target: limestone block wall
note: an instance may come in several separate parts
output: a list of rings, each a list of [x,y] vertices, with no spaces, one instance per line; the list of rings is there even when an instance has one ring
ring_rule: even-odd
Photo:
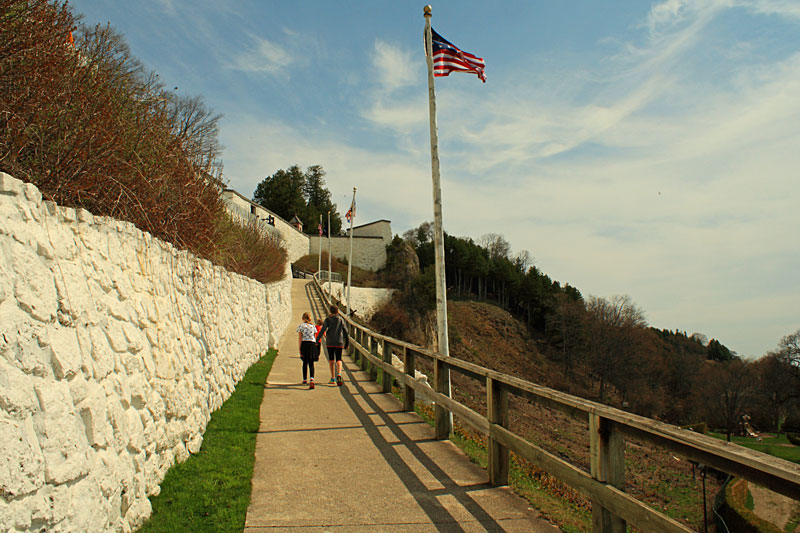
[[[352,265],[367,270],[377,271],[386,265],[386,247],[387,243],[382,237],[360,237],[353,235],[353,254]],[[333,258],[348,259],[350,251],[350,237],[331,237],[331,252]],[[322,242],[322,252],[328,252],[328,237],[309,236],[309,254],[319,254],[320,239]]]
[[[210,414],[224,403],[248,368],[271,346],[275,346],[290,317],[290,274],[281,282],[266,286],[178,250],[129,224],[44,202],[37,188],[0,172],[0,452],[0,531],[129,531],[139,526],[152,512],[147,495],[156,494],[168,468],[199,449]]]

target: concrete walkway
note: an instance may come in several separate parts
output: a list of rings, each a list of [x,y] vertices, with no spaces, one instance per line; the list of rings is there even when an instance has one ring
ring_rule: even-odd
[[[559,530],[538,517],[526,502],[506,488],[493,488],[487,485],[487,472],[473,463],[450,442],[434,440],[432,428],[413,413],[404,413],[400,402],[392,396],[380,392],[379,387],[345,357],[344,386],[327,385],[331,375],[324,353],[317,367],[317,387],[313,391],[301,385],[301,364],[298,353],[296,327],[305,311],[321,312],[321,305],[313,297],[307,280],[293,280],[292,292],[293,314],[291,323],[283,337],[268,380],[261,409],[261,427],[257,440],[253,490],[245,527],[245,532],[262,531],[540,531],[553,532]]]

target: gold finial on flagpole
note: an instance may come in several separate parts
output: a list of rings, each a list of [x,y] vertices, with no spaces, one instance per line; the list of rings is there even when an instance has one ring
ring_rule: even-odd
[[[424,6],[424,15],[427,16],[431,16],[432,12],[432,8],[431,5],[428,5]]]

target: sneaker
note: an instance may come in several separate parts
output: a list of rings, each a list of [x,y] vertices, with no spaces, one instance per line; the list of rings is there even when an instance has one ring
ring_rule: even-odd
[[[343,386],[343,380],[341,376],[342,375],[337,375],[336,380],[337,385],[339,386]]]
[[[335,384],[336,382],[335,378],[331,377],[333,378],[330,378],[329,383],[330,384]]]
[[[313,379],[310,383],[309,388],[310,390],[315,388],[315,385]]]
[[[302,384],[305,385],[308,383],[306,379],[303,379]]]

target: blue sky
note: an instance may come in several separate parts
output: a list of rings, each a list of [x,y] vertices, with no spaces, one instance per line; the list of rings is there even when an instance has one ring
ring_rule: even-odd
[[[517,1],[494,5],[464,0],[433,3],[433,25],[446,39],[486,60],[487,84],[465,73],[436,79],[444,222],[447,233],[476,239],[489,232],[504,235],[515,252],[527,249],[543,272],[592,296],[630,295],[655,327],[703,333],[752,358],[776,347],[781,337],[800,328],[800,175],[800,2],[795,0]],[[422,45],[423,3],[391,2],[144,0],[76,0],[69,3],[91,24],[109,22],[126,36],[133,53],[182,95],[202,95],[207,104],[222,115],[225,175],[231,187],[249,197],[262,178],[290,165],[322,165],[335,202],[344,213],[353,187],[358,187],[358,223],[387,218],[397,234],[432,218],[426,70]]]

